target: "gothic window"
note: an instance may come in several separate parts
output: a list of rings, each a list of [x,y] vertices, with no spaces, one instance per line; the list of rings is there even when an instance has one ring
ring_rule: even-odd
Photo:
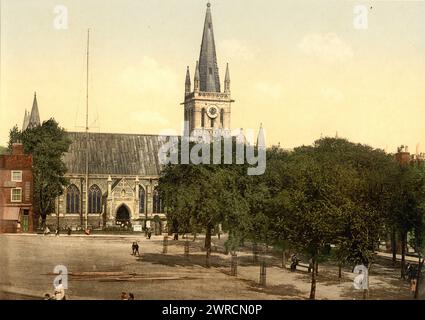
[[[205,115],[206,111],[205,113],[205,108],[202,109],[201,122],[201,127],[205,127]]]
[[[142,186],[139,186],[139,213],[145,213],[145,194],[146,196],[145,190]]]
[[[101,192],[100,188],[96,185],[92,185],[89,190],[88,199],[88,212],[91,213],[101,213],[102,209],[101,208]]]
[[[209,74],[212,75],[213,71],[211,67],[209,69]]]
[[[220,113],[220,117],[221,127],[224,128],[224,109],[221,109]]]
[[[216,119],[211,119],[211,128],[214,128],[215,120]]]
[[[163,210],[162,205],[162,200],[159,193],[155,187],[155,189],[153,193],[153,213],[162,213]]]
[[[66,197],[66,212],[69,213],[79,213],[80,211],[80,192],[78,188],[73,184],[67,188]]]

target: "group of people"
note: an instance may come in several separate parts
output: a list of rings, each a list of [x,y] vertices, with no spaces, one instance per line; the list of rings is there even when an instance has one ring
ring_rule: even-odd
[[[135,300],[133,293],[129,293],[127,294],[126,292],[122,292],[121,296],[121,300]]]
[[[65,289],[62,283],[62,280],[59,280],[59,282],[57,286],[55,286],[55,289],[53,295],[48,294],[50,293],[45,293],[43,300],[66,300]]]
[[[50,235],[51,232],[48,226],[46,226],[43,231],[43,234],[46,235]],[[72,233],[72,231],[71,227],[66,227],[68,228],[65,228],[67,232],[67,234],[69,237]],[[59,236],[60,232],[60,230],[58,227],[55,232],[55,236]]]

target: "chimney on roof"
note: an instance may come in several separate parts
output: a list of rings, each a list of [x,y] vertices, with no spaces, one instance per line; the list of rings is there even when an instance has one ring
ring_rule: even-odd
[[[24,153],[24,148],[22,143],[21,142],[17,142],[12,144],[12,155],[23,155]]]

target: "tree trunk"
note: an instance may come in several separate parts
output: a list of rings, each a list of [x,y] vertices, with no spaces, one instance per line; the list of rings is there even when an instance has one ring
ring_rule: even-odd
[[[46,227],[46,219],[47,215],[46,214],[42,212],[41,215],[41,221],[42,229],[44,230]]]
[[[253,263],[257,263],[258,261],[258,249],[257,244],[255,241],[252,246],[253,259]]]
[[[206,257],[206,267],[209,268],[210,268],[210,264],[211,246],[211,239],[212,227],[209,225],[208,224],[206,231],[205,241]]]
[[[338,266],[338,279],[341,280],[342,276],[342,266],[340,263]]]
[[[391,243],[392,259],[393,267],[394,265],[395,267],[397,258],[396,259],[397,250],[396,233],[395,228],[393,228],[391,234]]]
[[[318,262],[316,262],[315,269],[314,269],[317,276],[319,270],[318,267]]]
[[[310,299],[313,300],[315,299],[316,289],[316,273],[314,270],[317,270],[318,266],[318,262],[316,261],[316,257],[313,257],[312,259],[313,269],[311,280],[311,284]]]
[[[403,233],[401,236],[401,273],[401,277],[404,281],[405,277],[405,269],[406,265],[405,260],[406,251],[407,233]]]
[[[419,287],[421,279],[421,275],[422,269],[425,259],[422,259],[421,261],[421,256],[419,255],[418,273],[417,276],[416,282],[416,286],[414,295],[414,299],[418,299],[419,293]]]

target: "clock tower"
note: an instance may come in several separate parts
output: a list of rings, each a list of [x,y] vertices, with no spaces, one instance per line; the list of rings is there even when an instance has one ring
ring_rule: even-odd
[[[195,136],[200,136],[207,132],[211,134],[220,131],[225,135],[230,135],[230,127],[231,103],[235,101],[231,99],[229,67],[227,63],[224,85],[224,92],[221,91],[214,36],[211,12],[211,4],[208,2],[204,26],[200,55],[199,60],[196,64],[194,79],[193,92],[192,89],[189,67],[187,67],[185,87],[184,113],[184,118],[185,122],[188,126],[189,133]]]

